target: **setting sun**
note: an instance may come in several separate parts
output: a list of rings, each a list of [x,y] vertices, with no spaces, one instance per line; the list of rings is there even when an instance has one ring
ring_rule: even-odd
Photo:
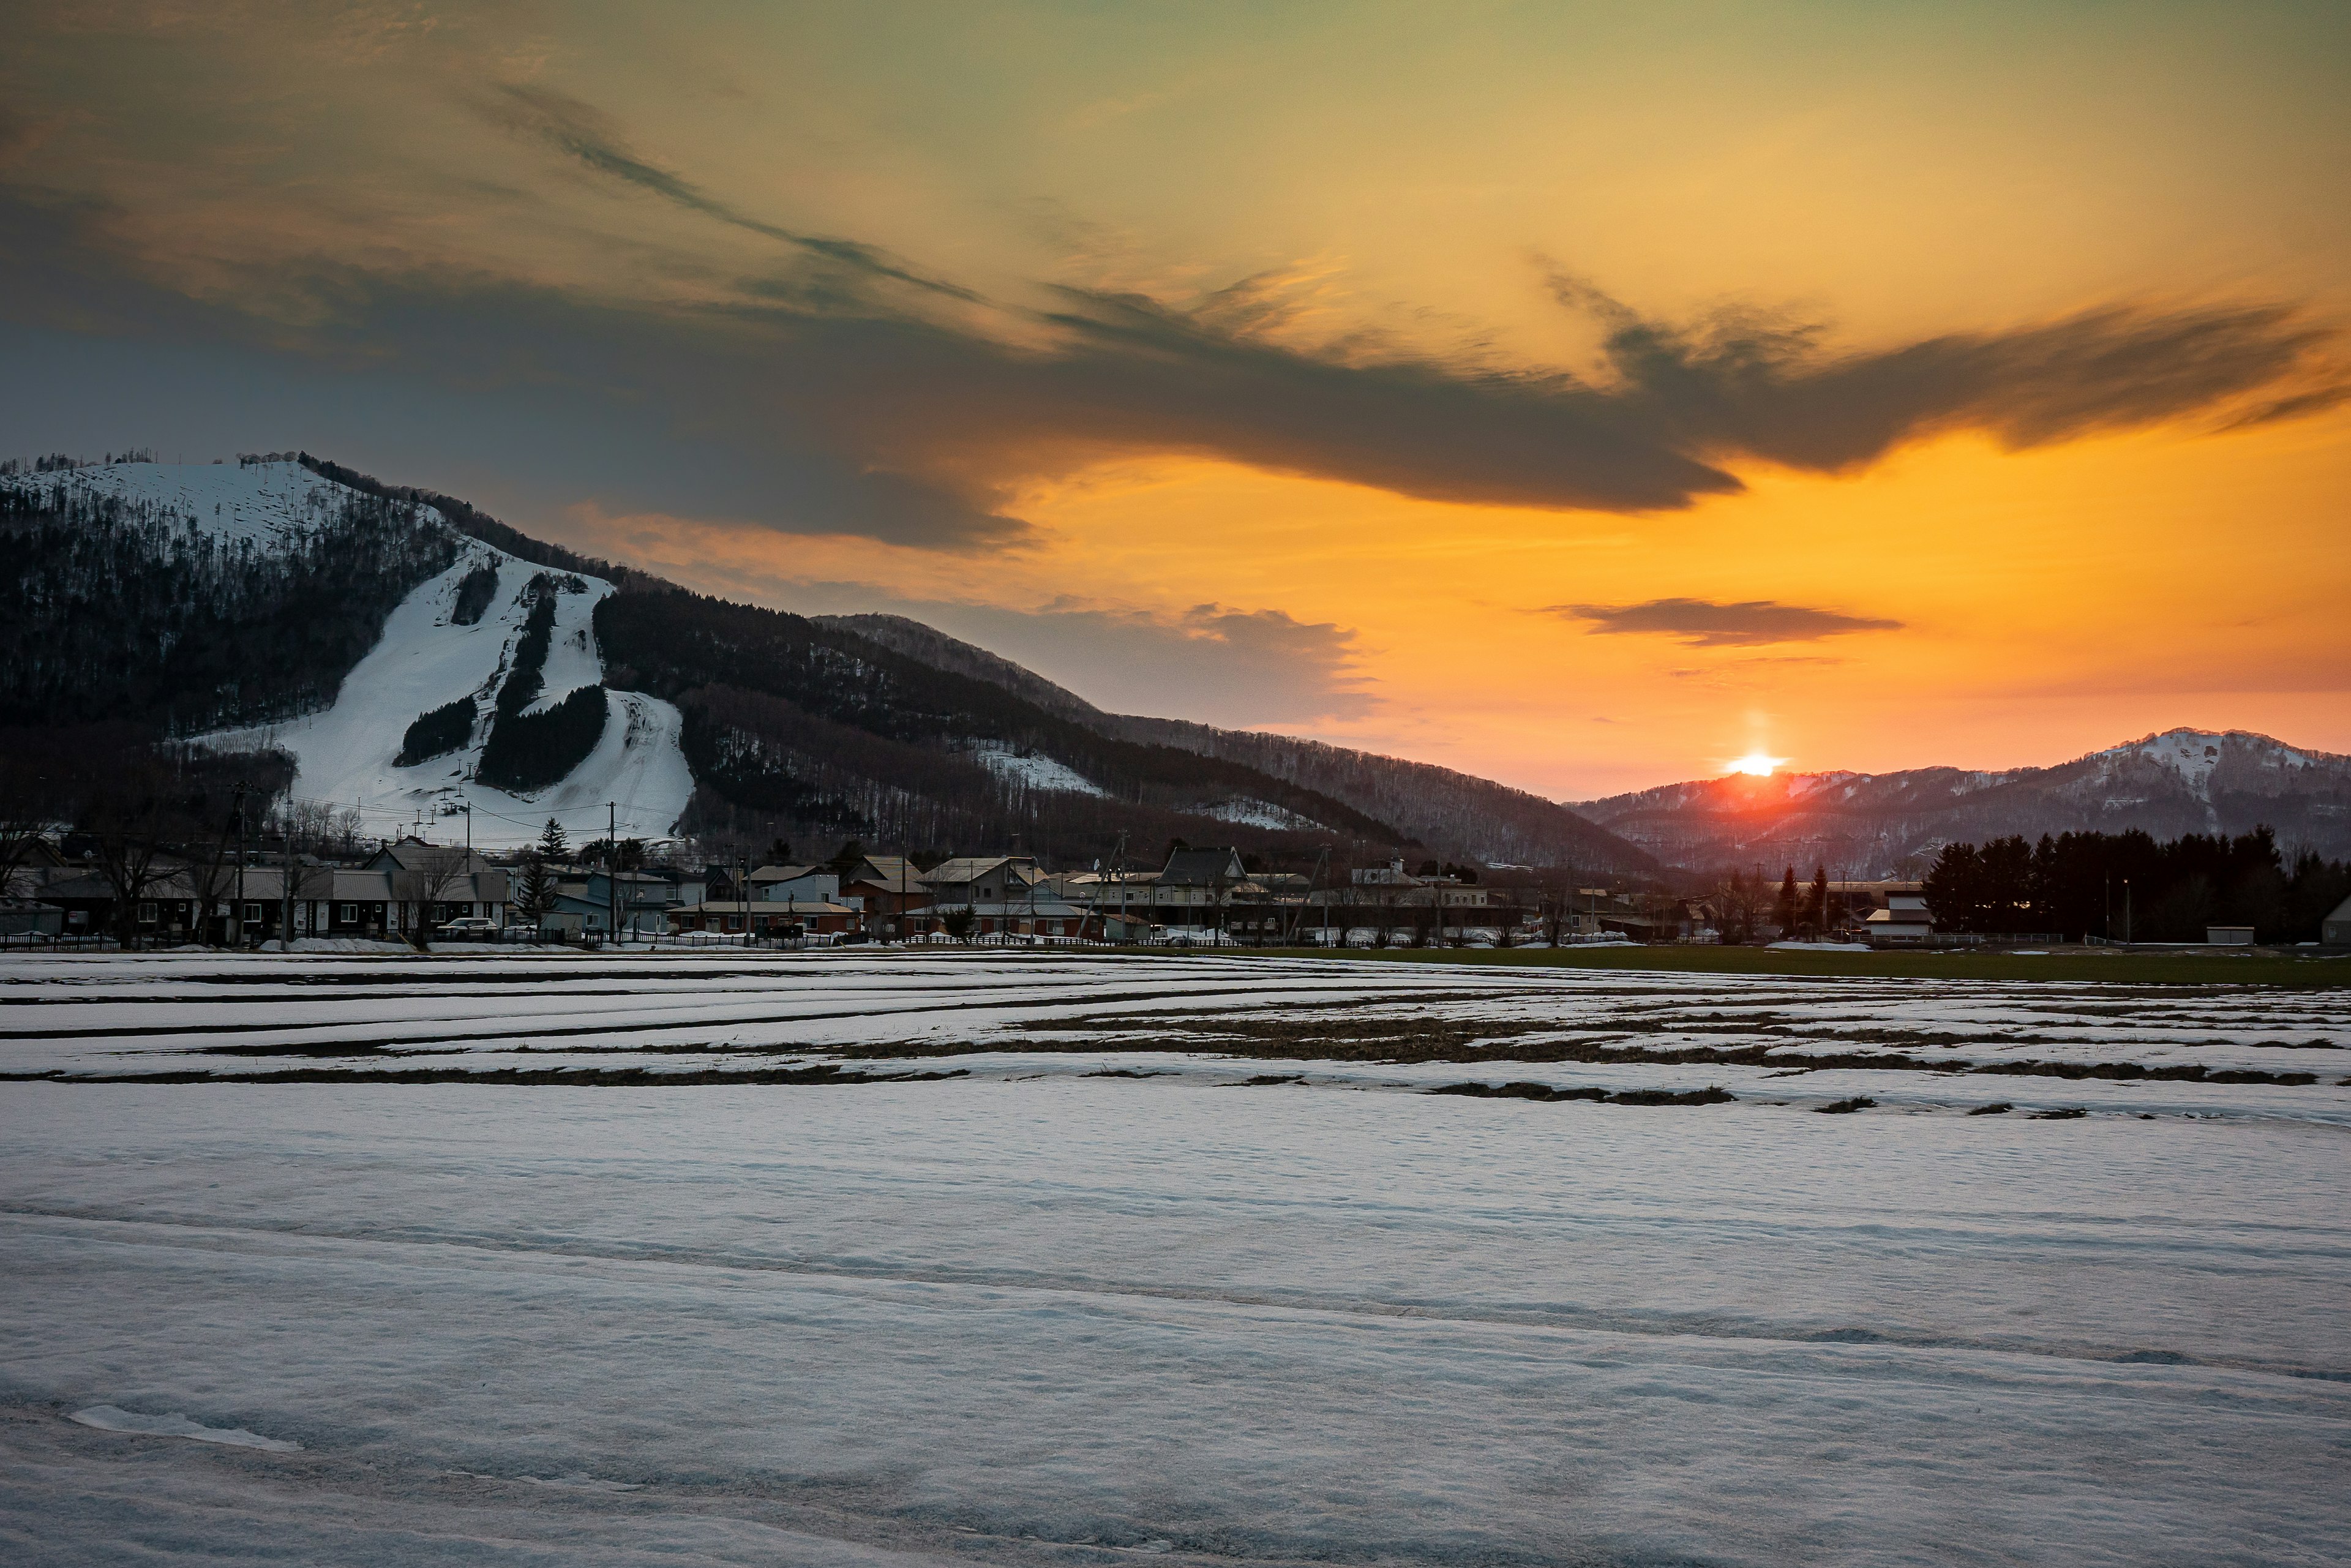
[[[1790,759],[1784,758],[1769,756],[1759,752],[1752,752],[1730,762],[1728,766],[1729,772],[1761,778],[1770,777],[1777,767]]]

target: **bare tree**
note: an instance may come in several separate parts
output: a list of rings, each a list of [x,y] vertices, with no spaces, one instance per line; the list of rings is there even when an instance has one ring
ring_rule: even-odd
[[[392,875],[393,887],[402,903],[418,904],[417,919],[406,934],[413,946],[420,952],[429,951],[429,936],[436,908],[453,888],[466,881],[471,871],[471,856],[463,847],[418,844],[408,854],[409,864]]]

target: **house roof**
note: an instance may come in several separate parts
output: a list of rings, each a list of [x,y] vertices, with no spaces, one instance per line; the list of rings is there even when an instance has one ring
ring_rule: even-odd
[[[1163,885],[1191,886],[1208,886],[1237,882],[1246,874],[1238,852],[1230,848],[1181,849],[1172,852],[1158,879]]]
[[[452,854],[464,857],[463,869],[468,873],[491,870],[491,862],[478,852],[466,851],[463,845],[441,845],[429,843],[411,836],[404,836],[394,843],[385,846],[368,861],[368,869],[391,869],[393,865],[403,871],[415,872],[437,863],[440,858]]]
[[[919,890],[922,875],[904,856],[866,856],[845,880],[845,885],[865,884],[895,893],[912,893]]]
[[[1041,875],[1030,859],[1025,856],[997,856],[993,857],[958,857],[943,862],[920,877],[920,881],[930,885],[960,885],[977,881],[1001,869],[1008,874],[1031,880]]]
[[[772,864],[760,866],[751,872],[747,880],[754,884],[794,881],[809,875],[821,873],[826,868],[813,864]]]

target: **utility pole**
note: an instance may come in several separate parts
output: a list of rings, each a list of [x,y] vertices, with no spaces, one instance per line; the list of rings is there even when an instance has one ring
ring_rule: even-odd
[[[619,894],[617,878],[617,802],[608,800],[608,834],[605,849],[605,855],[608,884],[608,915],[612,940],[617,946],[620,941],[619,915]]]
[[[292,846],[293,799],[289,784],[286,806],[281,817],[281,897],[280,953],[289,952],[292,936],[294,900],[294,855]]]
[[[235,883],[235,897],[230,931],[232,950],[242,950],[244,941],[243,906],[244,899],[244,864],[246,850],[246,830],[244,802],[246,786],[240,782],[235,789],[234,808],[238,831],[238,854]]]

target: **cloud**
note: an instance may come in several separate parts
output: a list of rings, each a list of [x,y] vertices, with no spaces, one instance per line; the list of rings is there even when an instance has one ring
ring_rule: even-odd
[[[887,279],[956,299],[976,301],[979,296],[967,288],[911,271],[879,249],[853,240],[801,234],[747,215],[682,177],[660,168],[628,150],[618,126],[603,110],[541,86],[504,85],[480,102],[479,112],[493,124],[538,141],[595,173],[652,193],[680,208],[777,241],[813,257],[838,264],[873,278]]]
[[[1553,269],[1547,281],[1562,305],[1592,315],[1608,329],[1603,350],[1620,404],[1684,449],[1719,457],[1740,454],[1813,471],[1841,472],[1868,464],[1904,442],[1958,429],[1980,430],[2015,450],[2227,408],[2240,400],[2306,379],[2316,383],[2274,402],[2254,418],[2316,412],[2351,394],[2325,351],[2338,334],[2283,304],[2266,303],[2165,309],[2116,304],[2008,331],[1948,334],[1887,349],[1835,354],[1823,349],[1823,325],[1750,311],[1722,311],[1690,325],[1644,317],[1583,280]]]
[[[530,152],[542,186],[585,181],[688,218],[610,238],[633,259],[594,283],[553,266],[528,276],[462,239],[338,248],[293,227],[272,250],[273,193],[252,192],[256,222],[212,224],[246,248],[197,255],[178,227],[146,215],[140,194],[59,201],[0,183],[0,312],[37,325],[195,341],[412,390],[418,381],[499,399],[518,469],[608,471],[607,446],[671,452],[674,460],[564,493],[559,500],[970,552],[1033,538],[1016,504],[1023,489],[1106,459],[1196,455],[1452,503],[1650,514],[1740,491],[1742,462],[1844,473],[1930,434],[1972,429],[2021,447],[2166,420],[2277,419],[2322,409],[2345,394],[2328,360],[2332,334],[2276,303],[2170,309],[2116,305],[2041,324],[1838,353],[1817,324],[1725,312],[1687,324],[1655,319],[1554,267],[1553,296],[1606,328],[1603,375],[1498,370],[1484,356],[1408,356],[1358,335],[1306,341],[1286,300],[1304,269],[1275,268],[1186,302],[1131,292],[1035,284],[1019,301],[989,298],[862,241],[771,224],[639,149],[609,113],[542,87],[469,89],[472,110]],[[781,246],[774,267],[722,258],[705,221]],[[560,222],[590,232],[602,218],[565,210]]]
[[[1589,623],[1596,634],[1667,634],[1685,645],[1744,647],[1811,641],[1866,631],[1899,630],[1905,623],[1896,620],[1858,616],[1762,600],[1725,603],[1684,598],[1668,598],[1625,605],[1556,605],[1542,612]]]

